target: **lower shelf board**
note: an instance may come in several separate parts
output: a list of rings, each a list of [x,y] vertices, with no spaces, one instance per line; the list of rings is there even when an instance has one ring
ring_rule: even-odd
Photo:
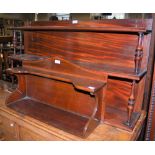
[[[88,133],[85,135],[83,135],[83,132],[87,123],[89,120],[88,118],[66,111],[50,106],[37,101],[29,99],[23,99],[16,102],[12,103],[8,105],[7,106],[16,111],[24,115],[29,116],[43,122],[53,126],[60,129],[68,132],[81,137],[85,137],[89,135],[97,126],[99,123],[98,121],[94,120],[93,121],[91,128],[89,128]]]
[[[134,112],[133,111],[132,117],[132,121],[130,122],[132,122],[130,127],[126,125],[126,122],[128,118],[127,116],[127,112],[125,111],[119,110],[115,108],[109,107],[107,107],[106,110],[105,117],[105,121],[104,123],[114,126],[119,128],[124,129],[128,131],[132,131],[134,127],[140,116],[140,113]]]

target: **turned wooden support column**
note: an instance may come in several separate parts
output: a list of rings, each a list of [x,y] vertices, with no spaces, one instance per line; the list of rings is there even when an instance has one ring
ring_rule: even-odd
[[[135,88],[136,82],[134,79],[131,86],[131,91],[130,96],[128,102],[128,109],[127,107],[128,113],[128,119],[126,123],[126,126],[127,124],[130,128],[132,121],[132,115],[135,103]]]
[[[143,42],[144,34],[141,32],[140,31],[138,38],[138,42],[135,54],[135,73],[138,74],[140,72],[142,59],[143,57]]]

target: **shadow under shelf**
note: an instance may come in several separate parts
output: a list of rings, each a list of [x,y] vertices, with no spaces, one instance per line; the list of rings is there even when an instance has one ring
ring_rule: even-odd
[[[126,125],[126,122],[128,118],[127,112],[122,110],[118,109],[108,106],[106,107],[105,118],[104,123],[107,124],[111,125],[112,126],[118,127],[118,128],[126,130],[130,132],[133,131],[134,127],[138,120],[140,116],[140,113],[136,112],[133,112],[131,120],[132,123],[131,123],[130,127]]]

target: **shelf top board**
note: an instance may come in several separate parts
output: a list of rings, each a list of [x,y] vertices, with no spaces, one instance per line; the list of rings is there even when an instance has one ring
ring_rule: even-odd
[[[75,88],[81,90],[92,93],[94,93],[100,89],[101,88],[105,86],[106,84],[105,80],[98,80],[92,79],[88,77],[80,77],[76,75],[72,74],[73,75],[68,74],[60,73],[62,72],[58,72],[52,71],[54,72],[48,72],[44,70],[34,68],[24,67],[20,67],[16,68],[10,68],[6,70],[9,72],[15,74],[26,74],[35,75],[52,79],[60,81],[72,83]]]
[[[43,57],[43,59],[40,59],[40,56],[36,56],[37,59],[34,59],[37,61],[32,62],[33,55],[26,55],[26,57],[31,59],[30,60],[30,61],[24,60],[26,59],[20,59],[24,61],[23,67],[21,68],[12,68],[7,70],[9,71],[16,74],[29,74],[36,75],[48,78],[54,79],[71,83],[78,89],[84,90],[85,91],[94,93],[95,92],[99,89],[105,85],[107,78],[107,74],[101,73],[96,73],[98,72],[88,70],[81,67],[68,61],[61,58],[47,58]],[[14,54],[14,58],[13,59],[17,60],[17,57],[20,61],[19,56],[18,54],[16,59]],[[24,57],[25,55],[21,55],[21,57]]]
[[[131,33],[141,33],[139,32],[148,33],[152,31],[150,30],[148,30],[144,27],[123,27],[125,26],[116,27],[110,26],[112,27],[106,26],[76,26],[72,25],[74,26],[32,26],[16,27],[11,27],[8,29],[15,30],[32,31],[69,31],[86,32],[114,32]]]
[[[130,68],[125,66],[121,66],[121,67],[111,64],[100,64],[90,63],[84,62],[74,61],[74,63],[89,70],[96,70],[98,72],[102,72],[108,74],[108,76],[120,78],[122,78],[134,80],[139,80],[146,74],[147,70],[145,69],[141,69],[139,73],[137,74],[135,73],[134,68]]]

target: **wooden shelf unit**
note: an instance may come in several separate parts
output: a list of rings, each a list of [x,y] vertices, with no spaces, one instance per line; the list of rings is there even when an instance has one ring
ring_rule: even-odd
[[[105,91],[107,78],[106,74],[98,74],[82,68],[65,60],[61,59],[53,59],[45,57],[36,56],[30,55],[17,55],[15,58],[15,55],[10,58],[17,60],[25,62],[25,67],[11,68],[7,70],[10,74],[15,74],[18,78],[19,85],[23,85],[24,88],[19,87],[14,93],[19,95],[9,100],[7,106],[25,115],[30,116],[46,123],[57,127],[63,130],[67,130],[67,131],[82,137],[88,136],[99,123],[101,120],[100,111],[104,106],[102,100],[103,97],[99,94],[104,91]],[[47,93],[50,97],[50,101],[48,100],[45,101],[45,98],[39,98],[37,94],[32,92],[43,91],[40,89],[44,86],[45,88],[43,93]],[[31,63],[38,64],[44,64],[44,67],[35,68]],[[36,81],[40,81],[42,83],[42,87],[38,86],[39,83],[34,84],[32,78],[36,78]],[[55,93],[49,89],[48,90],[44,85],[49,82],[49,87],[51,84],[51,89],[55,89]],[[62,99],[69,97],[74,101],[67,99],[67,101]],[[99,75],[96,80],[92,78]],[[81,97],[81,102],[77,101]],[[90,106],[86,110],[86,105]],[[60,61],[57,65],[56,60]],[[84,110],[81,106],[85,105]],[[78,106],[79,110],[74,109]],[[49,71],[49,67],[53,69]],[[61,107],[63,103],[65,106]],[[75,101],[74,105],[71,104]],[[47,66],[43,63],[45,62]],[[50,113],[50,117],[48,116]]]
[[[101,22],[80,22],[76,24],[64,21],[60,22],[35,22],[30,25],[32,26],[12,28],[12,30],[24,30],[25,51],[25,55],[12,55],[11,60],[18,60],[23,62],[22,68],[12,68],[7,70],[16,75],[19,83],[17,89],[8,99],[6,103],[9,107],[21,113],[35,118],[64,130],[83,137],[87,137],[99,123],[106,123],[111,125],[128,131],[132,131],[141,114],[144,94],[144,89],[146,77],[149,54],[149,44],[151,36],[151,26],[152,20],[115,20],[104,20]],[[72,116],[72,121],[78,124],[71,126],[65,125],[70,121],[68,117]],[[39,113],[40,107],[44,106],[44,110]],[[33,106],[38,108],[35,114]],[[51,112],[45,114],[46,109]],[[58,118],[57,123],[53,122]],[[53,112],[55,116],[49,114]],[[75,127],[79,124],[79,128]]]
[[[94,130],[87,138],[82,138],[79,136],[74,135],[53,126],[38,120],[26,115],[20,113],[10,108],[5,105],[5,101],[7,97],[11,94],[6,90],[10,87],[10,83],[4,82],[5,81],[0,81],[0,92],[1,96],[0,109],[0,124],[1,140],[5,140],[5,141],[9,140],[32,141],[62,141],[63,140],[68,141],[66,140],[73,141],[110,141],[108,140],[113,141],[133,140],[137,140],[138,137],[145,118],[145,115],[144,110],[142,113],[133,131],[131,132],[114,127],[110,125],[108,125],[104,123],[100,123]]]

